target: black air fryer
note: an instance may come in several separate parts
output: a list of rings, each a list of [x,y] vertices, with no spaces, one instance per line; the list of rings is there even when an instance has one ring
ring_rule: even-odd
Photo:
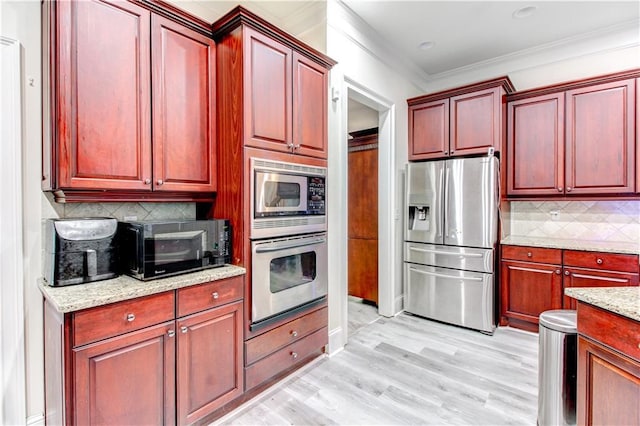
[[[80,219],[51,219],[47,221],[45,233],[45,278],[49,286],[62,286],[85,283],[113,278],[118,275],[117,249],[115,237],[117,228],[117,220],[110,218],[84,218]]]

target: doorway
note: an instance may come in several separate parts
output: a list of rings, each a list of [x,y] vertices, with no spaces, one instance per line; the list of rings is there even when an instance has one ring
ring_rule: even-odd
[[[378,309],[379,298],[378,265],[378,154],[378,128],[379,112],[350,97],[348,101],[347,140],[347,174],[348,178],[347,197],[347,234],[348,295],[347,300],[348,336],[379,318]]]

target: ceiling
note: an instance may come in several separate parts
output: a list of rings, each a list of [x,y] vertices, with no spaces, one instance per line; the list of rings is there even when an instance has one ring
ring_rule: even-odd
[[[599,34],[625,27],[638,28],[640,39],[640,0],[614,1],[462,1],[452,0],[446,1],[338,0],[349,8],[373,29],[388,46],[427,75],[431,76],[524,52],[542,48],[565,41]],[[265,0],[235,1],[171,0],[176,4],[208,21],[212,22],[240,3],[266,19],[292,33],[293,20],[299,25],[300,16],[319,21],[325,18],[316,16],[327,9],[316,7],[324,0],[299,0],[279,1]],[[532,14],[519,18],[514,17],[515,11],[528,6]],[[420,48],[420,43],[431,42],[433,47],[427,49]]]

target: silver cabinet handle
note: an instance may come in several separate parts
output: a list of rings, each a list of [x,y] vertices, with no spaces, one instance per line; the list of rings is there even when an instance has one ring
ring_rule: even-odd
[[[557,188],[559,192],[562,192],[563,190],[563,188],[561,187],[559,187]]]
[[[213,299],[218,299],[219,297],[219,296],[218,292],[213,292],[212,295]]]
[[[566,271],[564,272],[565,276],[569,276],[570,274],[570,272],[568,271]]]
[[[126,320],[129,322],[133,322],[135,319],[135,315],[133,313],[129,313],[128,315],[127,313]]]
[[[294,150],[297,150],[295,149],[299,150],[301,146],[302,145],[298,144],[294,146]]]
[[[483,281],[483,279],[478,277],[469,277],[453,276],[434,272],[424,271],[417,269],[413,268],[409,268],[410,271],[416,272],[421,274],[428,275],[441,278],[454,279],[458,279],[468,281]]]
[[[163,185],[163,183],[164,183],[162,179],[158,179],[156,183],[158,185]]]
[[[291,334],[290,332],[292,338],[296,338],[298,336],[298,332],[294,330],[292,332],[291,330]]]
[[[530,252],[528,252],[527,255],[527,257],[531,258],[532,257],[532,253]]]
[[[598,265],[602,265],[603,264],[603,260],[601,258],[597,258],[596,262]]]
[[[289,149],[293,154],[294,148],[295,150],[295,145],[292,143],[290,143],[287,145]]]
[[[167,331],[168,337],[174,337],[175,335],[175,330],[171,330],[173,329]]]
[[[572,188],[571,187],[567,187],[566,190],[567,192],[571,192],[572,190]]]
[[[294,360],[297,359],[298,355],[296,352],[291,352],[291,355]]]
[[[181,331],[183,334],[188,332],[188,328],[186,326],[182,326],[181,329]]]
[[[144,184],[148,185],[151,184],[151,179],[147,178],[144,180]]]
[[[560,273],[562,272],[558,269],[554,272],[558,275],[562,274]]]
[[[414,251],[422,253],[429,253],[441,255],[445,255],[465,257],[482,257],[483,255],[479,253],[466,253],[448,252],[436,250],[429,249],[425,249],[413,247],[409,247],[409,251]]]

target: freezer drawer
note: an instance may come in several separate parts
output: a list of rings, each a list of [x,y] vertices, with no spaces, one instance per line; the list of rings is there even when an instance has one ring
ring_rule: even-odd
[[[494,270],[494,253],[493,249],[484,249],[426,244],[411,242],[405,242],[404,251],[404,261],[413,263],[479,272],[492,273]]]
[[[495,327],[494,300],[494,285],[493,274],[488,274],[432,267],[409,263],[404,263],[405,286],[405,311],[428,318],[493,334]]]

